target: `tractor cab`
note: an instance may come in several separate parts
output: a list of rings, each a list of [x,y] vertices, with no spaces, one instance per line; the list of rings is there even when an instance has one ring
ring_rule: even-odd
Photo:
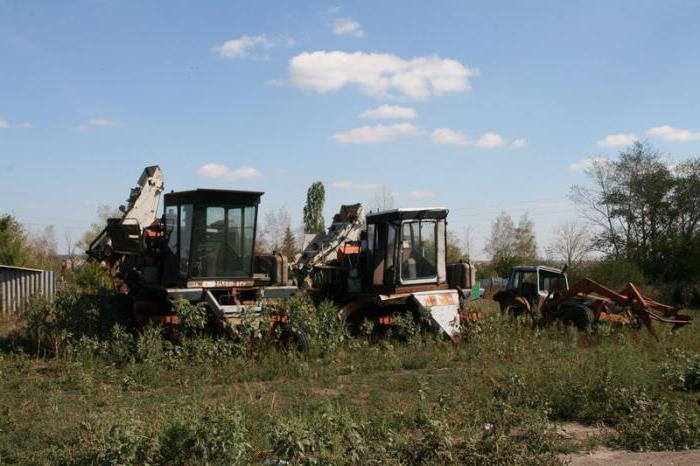
[[[173,192],[164,195],[164,209],[165,245],[163,255],[163,281],[165,285],[191,288],[244,287],[254,285],[254,252],[258,206],[263,192],[204,189],[198,189],[193,191]]]
[[[367,271],[364,285],[365,289],[385,294],[390,294],[447,288],[446,279],[446,218],[449,210],[442,208],[404,208],[371,213],[366,216],[367,226]]]
[[[504,291],[499,291],[493,297],[501,306],[502,310],[510,309],[512,313],[517,314],[524,312],[532,313],[535,309],[540,309],[546,300],[555,298],[569,289],[568,279],[565,270],[544,266],[518,266],[511,269],[511,274]]]

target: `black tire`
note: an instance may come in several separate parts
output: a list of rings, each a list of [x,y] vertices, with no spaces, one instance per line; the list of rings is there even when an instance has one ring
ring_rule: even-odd
[[[519,305],[511,305],[506,308],[503,312],[503,314],[511,318],[516,319],[527,315],[527,311],[523,306]]]
[[[578,330],[582,331],[589,330],[593,324],[595,319],[594,313],[590,307],[580,304],[582,305],[568,305],[561,310],[561,314],[562,322],[567,325],[574,325]]]
[[[308,354],[310,350],[310,339],[307,333],[302,330],[286,327],[281,329],[281,333],[279,339],[279,345],[283,350],[292,351],[296,351],[303,354]]]

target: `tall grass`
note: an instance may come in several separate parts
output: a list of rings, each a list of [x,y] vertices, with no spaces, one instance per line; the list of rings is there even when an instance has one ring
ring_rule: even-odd
[[[558,464],[561,453],[578,447],[558,433],[557,422],[603,423],[613,428],[609,445],[634,449],[676,449],[700,447],[700,420],[696,403],[700,338],[691,325],[675,335],[663,334],[658,342],[644,333],[602,327],[584,334],[560,327],[534,328],[527,322],[504,320],[496,313],[464,325],[462,342],[456,344],[418,331],[405,321],[394,335],[376,342],[365,335],[351,337],[329,302],[317,307],[303,296],[287,303],[282,310],[313,339],[309,356],[288,352],[262,340],[206,334],[198,309],[181,304],[179,311],[188,321],[176,342],[156,326],[132,333],[128,319],[108,295],[71,296],[62,296],[52,305],[39,303],[28,313],[25,325],[8,326],[0,340],[0,463],[31,464],[269,464],[525,464]]]

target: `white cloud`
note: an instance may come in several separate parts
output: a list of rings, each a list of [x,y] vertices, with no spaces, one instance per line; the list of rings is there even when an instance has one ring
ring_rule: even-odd
[[[609,148],[623,146],[628,146],[639,140],[635,134],[613,134],[605,137],[597,142],[597,146]]]
[[[480,148],[489,149],[501,147],[505,146],[507,144],[503,137],[495,133],[485,133],[476,141],[475,145]]]
[[[32,124],[27,122],[19,123],[12,123],[11,125],[11,122],[4,118],[0,118],[0,129],[7,129],[12,128],[27,129],[32,128]]]
[[[415,109],[397,105],[381,105],[376,108],[365,111],[360,114],[360,117],[371,119],[411,119],[416,117],[417,113]]]
[[[341,180],[337,181],[333,181],[331,184],[332,187],[336,189],[345,190],[370,191],[375,191],[381,188],[384,185],[377,183],[360,183],[352,181],[346,180]]]
[[[592,156],[583,159],[570,165],[569,170],[572,171],[584,171],[591,168],[595,165],[609,162],[609,160],[601,157]]]
[[[427,57],[417,57],[407,60],[392,54],[336,51],[317,51],[302,53],[291,58],[289,64],[290,81],[298,87],[314,91],[321,94],[338,90],[346,86],[355,85],[364,93],[379,98],[401,97],[416,100],[425,100],[432,96],[437,96],[450,92],[466,91],[470,88],[468,78],[479,75],[478,69],[469,69],[456,60],[441,58],[437,56]]]
[[[428,191],[412,191],[407,193],[407,196],[411,198],[420,199],[424,199],[431,198],[435,197],[435,193]]]
[[[658,137],[667,141],[680,142],[700,141],[700,131],[696,132],[684,129],[675,128],[664,124],[663,126],[655,127],[648,130],[647,134],[651,136]]]
[[[112,127],[117,126],[117,123],[111,120],[105,119],[89,119],[88,121],[87,119],[87,124],[91,126],[104,127]]]
[[[470,143],[470,142],[466,135],[459,131],[447,128],[438,128],[433,131],[431,137],[433,143],[438,144],[443,144],[466,145]]]
[[[252,167],[244,166],[235,169],[234,170],[223,164],[210,163],[203,165],[197,170],[197,174],[201,177],[205,178],[220,179],[226,181],[236,181],[244,179],[248,179],[257,178],[262,176],[262,172]]]
[[[349,144],[369,144],[385,142],[402,138],[414,137],[425,133],[421,130],[410,123],[401,123],[403,124],[366,126],[356,128],[341,132],[336,132],[331,136],[338,142]]]
[[[433,131],[431,137],[433,143],[438,144],[448,144],[466,146],[468,145],[483,149],[491,149],[503,147],[514,149],[522,148],[526,145],[526,141],[521,138],[516,139],[510,143],[497,133],[486,133],[479,137],[476,141],[472,141],[467,135],[459,131],[448,128],[438,128]]]
[[[510,147],[515,149],[522,148],[526,146],[526,142],[525,139],[521,138],[516,138],[510,145]]]
[[[295,41],[289,37],[285,37],[274,39],[269,37],[262,33],[261,35],[253,36],[244,35],[238,38],[229,40],[213,47],[213,51],[222,58],[235,59],[248,57],[254,50],[259,48],[268,49],[281,46],[288,47],[294,45]]]
[[[364,36],[364,32],[360,23],[354,20],[350,19],[337,19],[333,21],[331,27],[333,32],[337,35],[351,35],[359,38]]]
[[[92,118],[83,123],[77,126],[77,130],[82,133],[88,133],[91,129],[96,127],[101,128],[114,127],[118,126],[117,123],[111,120],[100,118]]]

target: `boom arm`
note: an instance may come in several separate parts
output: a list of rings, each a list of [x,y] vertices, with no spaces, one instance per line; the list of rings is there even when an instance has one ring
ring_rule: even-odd
[[[123,214],[121,218],[109,219],[108,224],[93,241],[86,252],[92,258],[101,261],[110,258],[113,248],[113,240],[109,231],[117,225],[129,225],[139,237],[144,228],[152,224],[156,219],[160,199],[160,195],[164,188],[164,180],[162,171],[158,165],[146,167],[139,178],[137,186],[131,189],[130,195],[126,206],[119,207]]]

